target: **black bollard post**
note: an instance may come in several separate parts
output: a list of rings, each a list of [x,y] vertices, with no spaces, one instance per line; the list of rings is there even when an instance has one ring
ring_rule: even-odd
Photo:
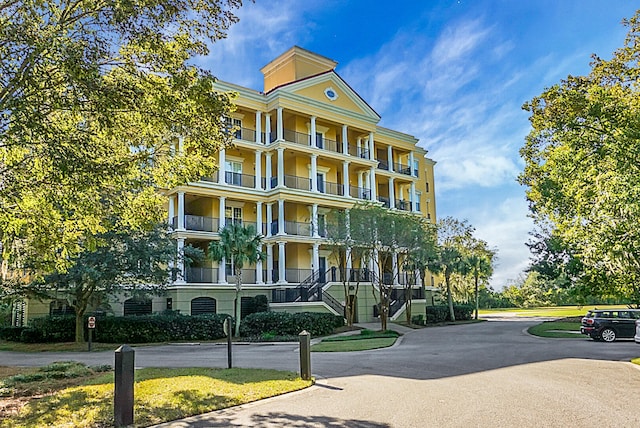
[[[232,367],[232,319],[233,318],[229,317],[225,319],[223,326],[224,331],[227,336],[227,350],[228,364],[228,368],[231,369]]]
[[[121,427],[128,426],[133,424],[134,416],[133,408],[134,404],[134,367],[135,353],[134,349],[125,344],[119,347],[115,352],[115,380],[114,403],[114,421],[116,427]]]
[[[299,334],[300,352],[300,372],[302,380],[311,380],[311,369],[310,346],[310,334],[305,329]]]

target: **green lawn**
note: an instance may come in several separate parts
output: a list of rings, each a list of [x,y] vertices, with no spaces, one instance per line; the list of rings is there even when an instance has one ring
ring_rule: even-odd
[[[530,334],[542,337],[557,338],[576,338],[585,339],[586,336],[575,332],[580,330],[580,323],[576,322],[556,321],[548,321],[531,327],[527,330]]]
[[[146,368],[135,371],[135,388],[134,421],[136,427],[143,427],[241,404],[309,387],[313,382],[301,380],[296,373],[271,370],[249,369],[205,369],[201,368],[167,369]],[[30,401],[21,409],[19,414],[0,419],[0,427],[30,427],[53,426],[92,427],[113,425],[113,372],[102,374],[94,372],[75,379],[76,385],[69,386],[70,380],[56,374],[43,386],[42,373],[48,373],[49,368],[38,369],[27,369],[17,374],[15,369],[0,369],[0,400],[38,398]],[[82,371],[87,369],[78,363],[63,363],[70,366],[65,373]]]
[[[396,332],[388,330],[384,332],[376,332],[369,330],[362,330],[360,334],[330,337],[322,340],[323,341],[312,346],[311,349],[314,352],[347,352],[358,351],[382,348],[392,346],[400,335]]]
[[[514,312],[517,316],[526,317],[567,317],[584,316],[588,310],[594,309],[597,307],[598,309],[617,308],[626,308],[626,305],[599,305],[595,306],[592,305],[583,307],[573,306],[549,307],[524,309],[522,308],[505,308],[485,310],[479,310],[479,316],[490,314],[498,314],[504,312]]]

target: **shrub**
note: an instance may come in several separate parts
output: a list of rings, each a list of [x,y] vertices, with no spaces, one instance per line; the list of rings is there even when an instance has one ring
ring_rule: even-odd
[[[30,328],[38,331],[42,338],[41,342],[67,342],[75,340],[75,316],[49,316],[31,320],[29,323]]]
[[[21,334],[27,327],[0,327],[0,339],[3,340],[15,342],[19,342],[21,339]]]
[[[415,325],[425,325],[424,315],[420,314],[419,315],[415,315],[411,317],[411,323]]]
[[[297,336],[301,331],[305,330],[313,336],[320,336],[330,334],[337,328],[344,325],[344,317],[330,314],[305,312],[299,313],[271,312],[260,312],[249,315],[242,320],[240,328],[241,336],[261,336],[265,333],[277,336]]]
[[[426,323],[430,324],[443,322],[451,320],[448,305],[438,305],[434,306],[427,306],[426,311]],[[474,309],[475,309],[473,305],[465,305],[455,304],[453,307],[456,320],[471,320]]]

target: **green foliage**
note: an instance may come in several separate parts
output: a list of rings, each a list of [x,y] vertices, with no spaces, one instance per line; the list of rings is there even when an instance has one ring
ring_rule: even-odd
[[[22,331],[26,329],[26,327],[3,326],[5,327],[0,327],[0,340],[3,340],[16,342],[20,341]]]
[[[420,314],[419,315],[415,315],[411,317],[411,324],[416,325],[420,325],[424,326],[426,323],[424,315]]]
[[[156,315],[125,317],[102,317],[97,320],[93,335],[93,341],[104,343],[139,343],[190,340],[213,340],[225,337],[222,325],[228,315],[220,314],[189,316],[179,315]],[[19,341],[27,343],[68,342],[74,339],[73,333],[75,324],[75,317],[44,317],[32,320],[28,328],[22,328],[20,332]],[[17,331],[11,331],[13,339],[18,339]]]
[[[305,312],[299,313],[275,312],[261,312],[249,315],[243,319],[241,323],[240,334],[243,336],[260,336],[264,333],[269,333],[278,336],[296,336],[304,330],[308,332],[313,336],[321,336],[331,334],[335,329],[344,326],[344,317],[329,314]]]
[[[530,113],[531,130],[520,153],[526,163],[524,171],[519,178],[521,184],[527,186],[527,196],[532,214],[538,223],[551,225],[552,234],[583,266],[575,286],[583,295],[616,296],[634,302],[640,300],[640,212],[640,136],[640,12],[624,23],[629,29],[623,46],[615,51],[611,60],[604,60],[594,55],[590,73],[585,76],[569,76],[558,84],[546,89],[522,107]]]
[[[451,318],[448,305],[444,305],[426,306],[426,323],[429,324],[440,323],[449,321],[464,320],[472,320],[472,315],[475,309],[473,305],[460,305],[456,304],[453,306],[454,312],[454,319]]]
[[[252,298],[248,310],[249,315],[250,313],[269,312],[269,304],[268,299],[266,295],[257,295]]]
[[[240,293],[242,289],[242,277],[241,272],[244,266],[257,263],[257,261],[266,259],[266,255],[261,251],[262,243],[262,236],[256,232],[255,227],[251,225],[245,226],[235,222],[226,225],[220,232],[220,240],[212,241],[209,245],[208,249],[210,258],[215,261],[220,262],[224,261],[231,264],[236,282],[236,308],[235,335],[240,336],[240,320],[241,304]]]

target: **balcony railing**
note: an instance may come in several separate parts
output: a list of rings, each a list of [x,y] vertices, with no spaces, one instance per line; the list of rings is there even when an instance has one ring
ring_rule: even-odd
[[[316,147],[329,151],[337,153],[342,153],[342,144],[330,139],[324,138],[317,138],[316,141]]]
[[[411,166],[400,163],[394,163],[394,171],[403,174],[408,175],[412,175]]]
[[[310,276],[314,272],[310,269],[303,269],[285,268],[285,280],[289,283],[299,283],[303,281]],[[274,268],[272,272],[272,277],[271,279],[273,283],[277,283],[279,280],[279,270]],[[266,278],[266,272],[265,270],[264,278]],[[289,300],[294,302],[295,300]]]
[[[384,160],[376,159],[378,162],[378,169],[387,170],[389,170],[389,164],[387,160]]]
[[[203,177],[202,176],[201,181],[212,182],[217,183],[218,181],[219,174],[218,171],[215,171],[212,176]]]
[[[330,182],[322,181],[318,181],[317,186],[318,184],[318,190],[320,193],[324,193],[333,195],[344,196],[344,187],[342,184]]]
[[[284,175],[284,181],[285,187],[290,188],[302,190],[307,190],[307,191],[311,190],[311,180],[308,178],[288,175]],[[276,180],[277,183],[277,177]]]
[[[189,283],[218,283],[218,268],[191,267],[187,267],[186,270],[186,276],[185,280]]]
[[[368,189],[350,185],[349,188],[350,196],[355,198],[367,200],[371,200],[371,193],[370,189]]]
[[[310,146],[310,138],[309,134],[301,133],[287,129],[283,129],[283,136],[286,141],[294,142],[294,143],[306,146]]]
[[[407,211],[411,211],[412,209],[412,205],[410,201],[400,200],[396,200],[395,205],[397,209]]]
[[[369,151],[367,148],[363,147],[358,148],[357,145],[348,144],[348,149],[349,155],[365,159],[369,159]]]
[[[251,188],[255,188],[255,176],[246,174],[231,172],[225,172],[225,181],[227,184],[244,187]]]
[[[297,222],[285,221],[284,224],[285,229],[285,233],[289,235],[306,236],[310,236],[312,235],[311,231],[312,227],[311,223],[301,222]]]
[[[383,203],[383,206],[386,208],[390,208],[390,199],[386,197],[378,196],[378,201]]]
[[[201,216],[189,215],[185,215],[185,228],[188,230],[202,231],[213,232],[218,230],[219,226],[219,219],[215,218]]]

